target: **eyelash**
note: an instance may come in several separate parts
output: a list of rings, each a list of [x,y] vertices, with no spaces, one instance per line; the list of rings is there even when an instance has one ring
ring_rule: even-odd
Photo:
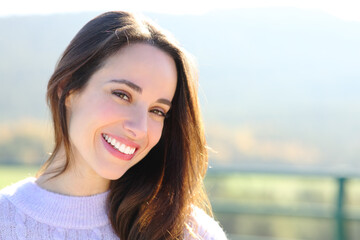
[[[158,109],[155,109],[150,111],[152,112],[158,116],[165,118],[167,116],[166,113],[165,113],[162,111]]]
[[[129,102],[131,102],[131,97],[129,96],[130,95],[121,91],[112,91],[112,94],[116,96],[122,100]],[[149,111],[155,114],[157,116],[165,118],[167,117],[167,113],[161,110],[157,109],[152,109],[154,110]]]
[[[119,98],[126,101],[130,102],[131,98],[128,94],[121,91],[112,91],[112,95],[113,94]],[[127,99],[124,98],[126,97]]]

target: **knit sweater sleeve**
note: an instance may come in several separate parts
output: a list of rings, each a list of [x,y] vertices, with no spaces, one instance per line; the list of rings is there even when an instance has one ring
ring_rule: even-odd
[[[0,240],[2,240],[9,236],[13,235],[14,233],[15,226],[10,222],[13,222],[8,219],[12,219],[14,217],[14,213],[12,210],[11,204],[4,196],[0,194]]]

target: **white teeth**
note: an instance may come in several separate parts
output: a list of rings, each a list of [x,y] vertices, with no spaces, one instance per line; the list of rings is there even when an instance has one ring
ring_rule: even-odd
[[[104,139],[116,149],[123,153],[128,154],[133,154],[135,152],[136,148],[131,147],[124,144],[122,144],[115,139],[108,136],[109,135],[103,134]]]
[[[127,146],[124,152],[127,154],[131,153],[130,152],[130,148],[131,147]]]
[[[127,147],[123,144],[122,143],[119,149],[120,151],[125,153],[125,148]]]

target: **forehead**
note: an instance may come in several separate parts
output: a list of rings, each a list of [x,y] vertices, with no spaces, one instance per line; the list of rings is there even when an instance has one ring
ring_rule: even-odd
[[[108,79],[111,78],[116,79],[121,78],[133,82],[143,88],[149,87],[163,89],[175,90],[177,79],[177,72],[174,59],[167,53],[157,47],[148,44],[140,43],[128,45],[122,48],[116,53],[107,59],[100,71],[102,74],[106,75]]]

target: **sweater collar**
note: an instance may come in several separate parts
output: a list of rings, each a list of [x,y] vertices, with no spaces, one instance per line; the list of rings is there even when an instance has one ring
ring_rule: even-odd
[[[36,178],[28,178],[6,188],[2,191],[5,195],[20,211],[38,221],[56,227],[78,229],[85,229],[103,226],[109,224],[106,208],[106,201],[109,191],[103,193],[90,196],[68,196],[48,191],[38,186],[35,182]]]

